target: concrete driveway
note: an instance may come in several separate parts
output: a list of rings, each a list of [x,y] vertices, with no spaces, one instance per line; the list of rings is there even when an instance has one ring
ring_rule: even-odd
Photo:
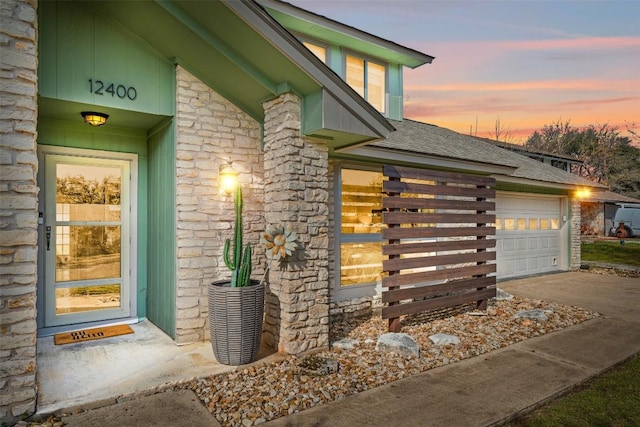
[[[586,272],[569,272],[563,273],[526,278],[498,283],[499,287],[512,294],[528,298],[545,300],[562,304],[576,306],[598,312],[603,315],[630,321],[640,322],[640,279],[620,277],[609,275]]]

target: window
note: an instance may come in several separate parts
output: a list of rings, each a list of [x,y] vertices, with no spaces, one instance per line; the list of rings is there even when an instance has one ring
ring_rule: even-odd
[[[386,66],[366,59],[347,54],[345,58],[345,80],[351,87],[374,107],[383,114],[386,110]]]
[[[382,183],[383,177],[381,172],[341,168],[341,176],[340,197],[341,201],[340,268],[340,286],[358,285],[375,283],[381,280],[382,272],[382,241],[380,231],[383,227],[382,220]]]
[[[326,63],[327,61],[327,48],[324,46],[308,41],[302,41],[303,45],[308,49],[323,62]]]

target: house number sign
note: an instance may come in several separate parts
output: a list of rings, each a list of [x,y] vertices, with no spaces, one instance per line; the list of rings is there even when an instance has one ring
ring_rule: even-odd
[[[115,83],[105,82],[98,80],[89,79],[90,87],[90,92],[97,95],[109,95],[109,94],[113,97],[117,96],[118,98],[122,99],[126,98],[133,101],[137,98],[137,89],[133,86],[127,86],[120,84]]]

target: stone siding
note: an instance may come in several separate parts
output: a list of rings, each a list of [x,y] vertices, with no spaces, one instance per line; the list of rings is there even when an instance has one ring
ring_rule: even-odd
[[[328,150],[325,142],[301,137],[300,129],[301,111],[300,99],[292,93],[287,93],[262,104],[265,112],[264,136],[265,218],[267,223],[287,225],[298,234],[301,247],[291,258],[281,265],[272,267],[269,273],[266,301],[265,342],[279,351],[289,354],[301,354],[328,348],[329,340],[328,202],[329,198],[328,175]]]
[[[11,424],[24,414],[34,413],[36,406],[36,337],[37,239],[38,191],[36,178],[38,167],[36,151],[37,93],[37,1],[3,0],[1,4],[0,49],[1,97],[0,112],[0,266],[3,272],[0,281],[0,391],[0,424]]]
[[[575,270],[579,269],[581,262],[581,215],[580,200],[573,198],[575,199],[570,199],[571,208],[570,229],[570,269]]]
[[[605,212],[605,208],[603,203],[599,202],[580,202],[581,218],[581,234],[588,236],[604,236]]]
[[[259,123],[178,65],[176,73],[177,88],[176,123],[176,160],[177,194],[176,198],[177,242],[176,343],[181,344],[209,339],[208,316],[208,285],[213,281],[230,278],[230,272],[223,263],[222,255],[224,239],[231,238],[234,219],[233,198],[220,193],[218,181],[219,167],[229,161],[239,173],[239,180],[243,187],[245,243],[257,244],[260,232],[265,228],[262,212],[263,188],[263,173]],[[259,277],[264,270],[264,263],[254,262],[254,277]],[[259,260],[260,251],[256,249],[254,257]]]

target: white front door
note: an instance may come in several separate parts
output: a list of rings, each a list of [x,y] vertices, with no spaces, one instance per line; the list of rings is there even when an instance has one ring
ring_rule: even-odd
[[[42,153],[44,172],[42,176],[41,186],[44,209],[41,227],[42,233],[42,256],[44,271],[42,298],[44,314],[40,318],[45,328],[96,322],[128,317],[131,313],[131,262],[133,254],[131,248],[131,231],[132,203],[131,178],[132,160],[97,157],[89,150],[59,150],[55,153]]]

